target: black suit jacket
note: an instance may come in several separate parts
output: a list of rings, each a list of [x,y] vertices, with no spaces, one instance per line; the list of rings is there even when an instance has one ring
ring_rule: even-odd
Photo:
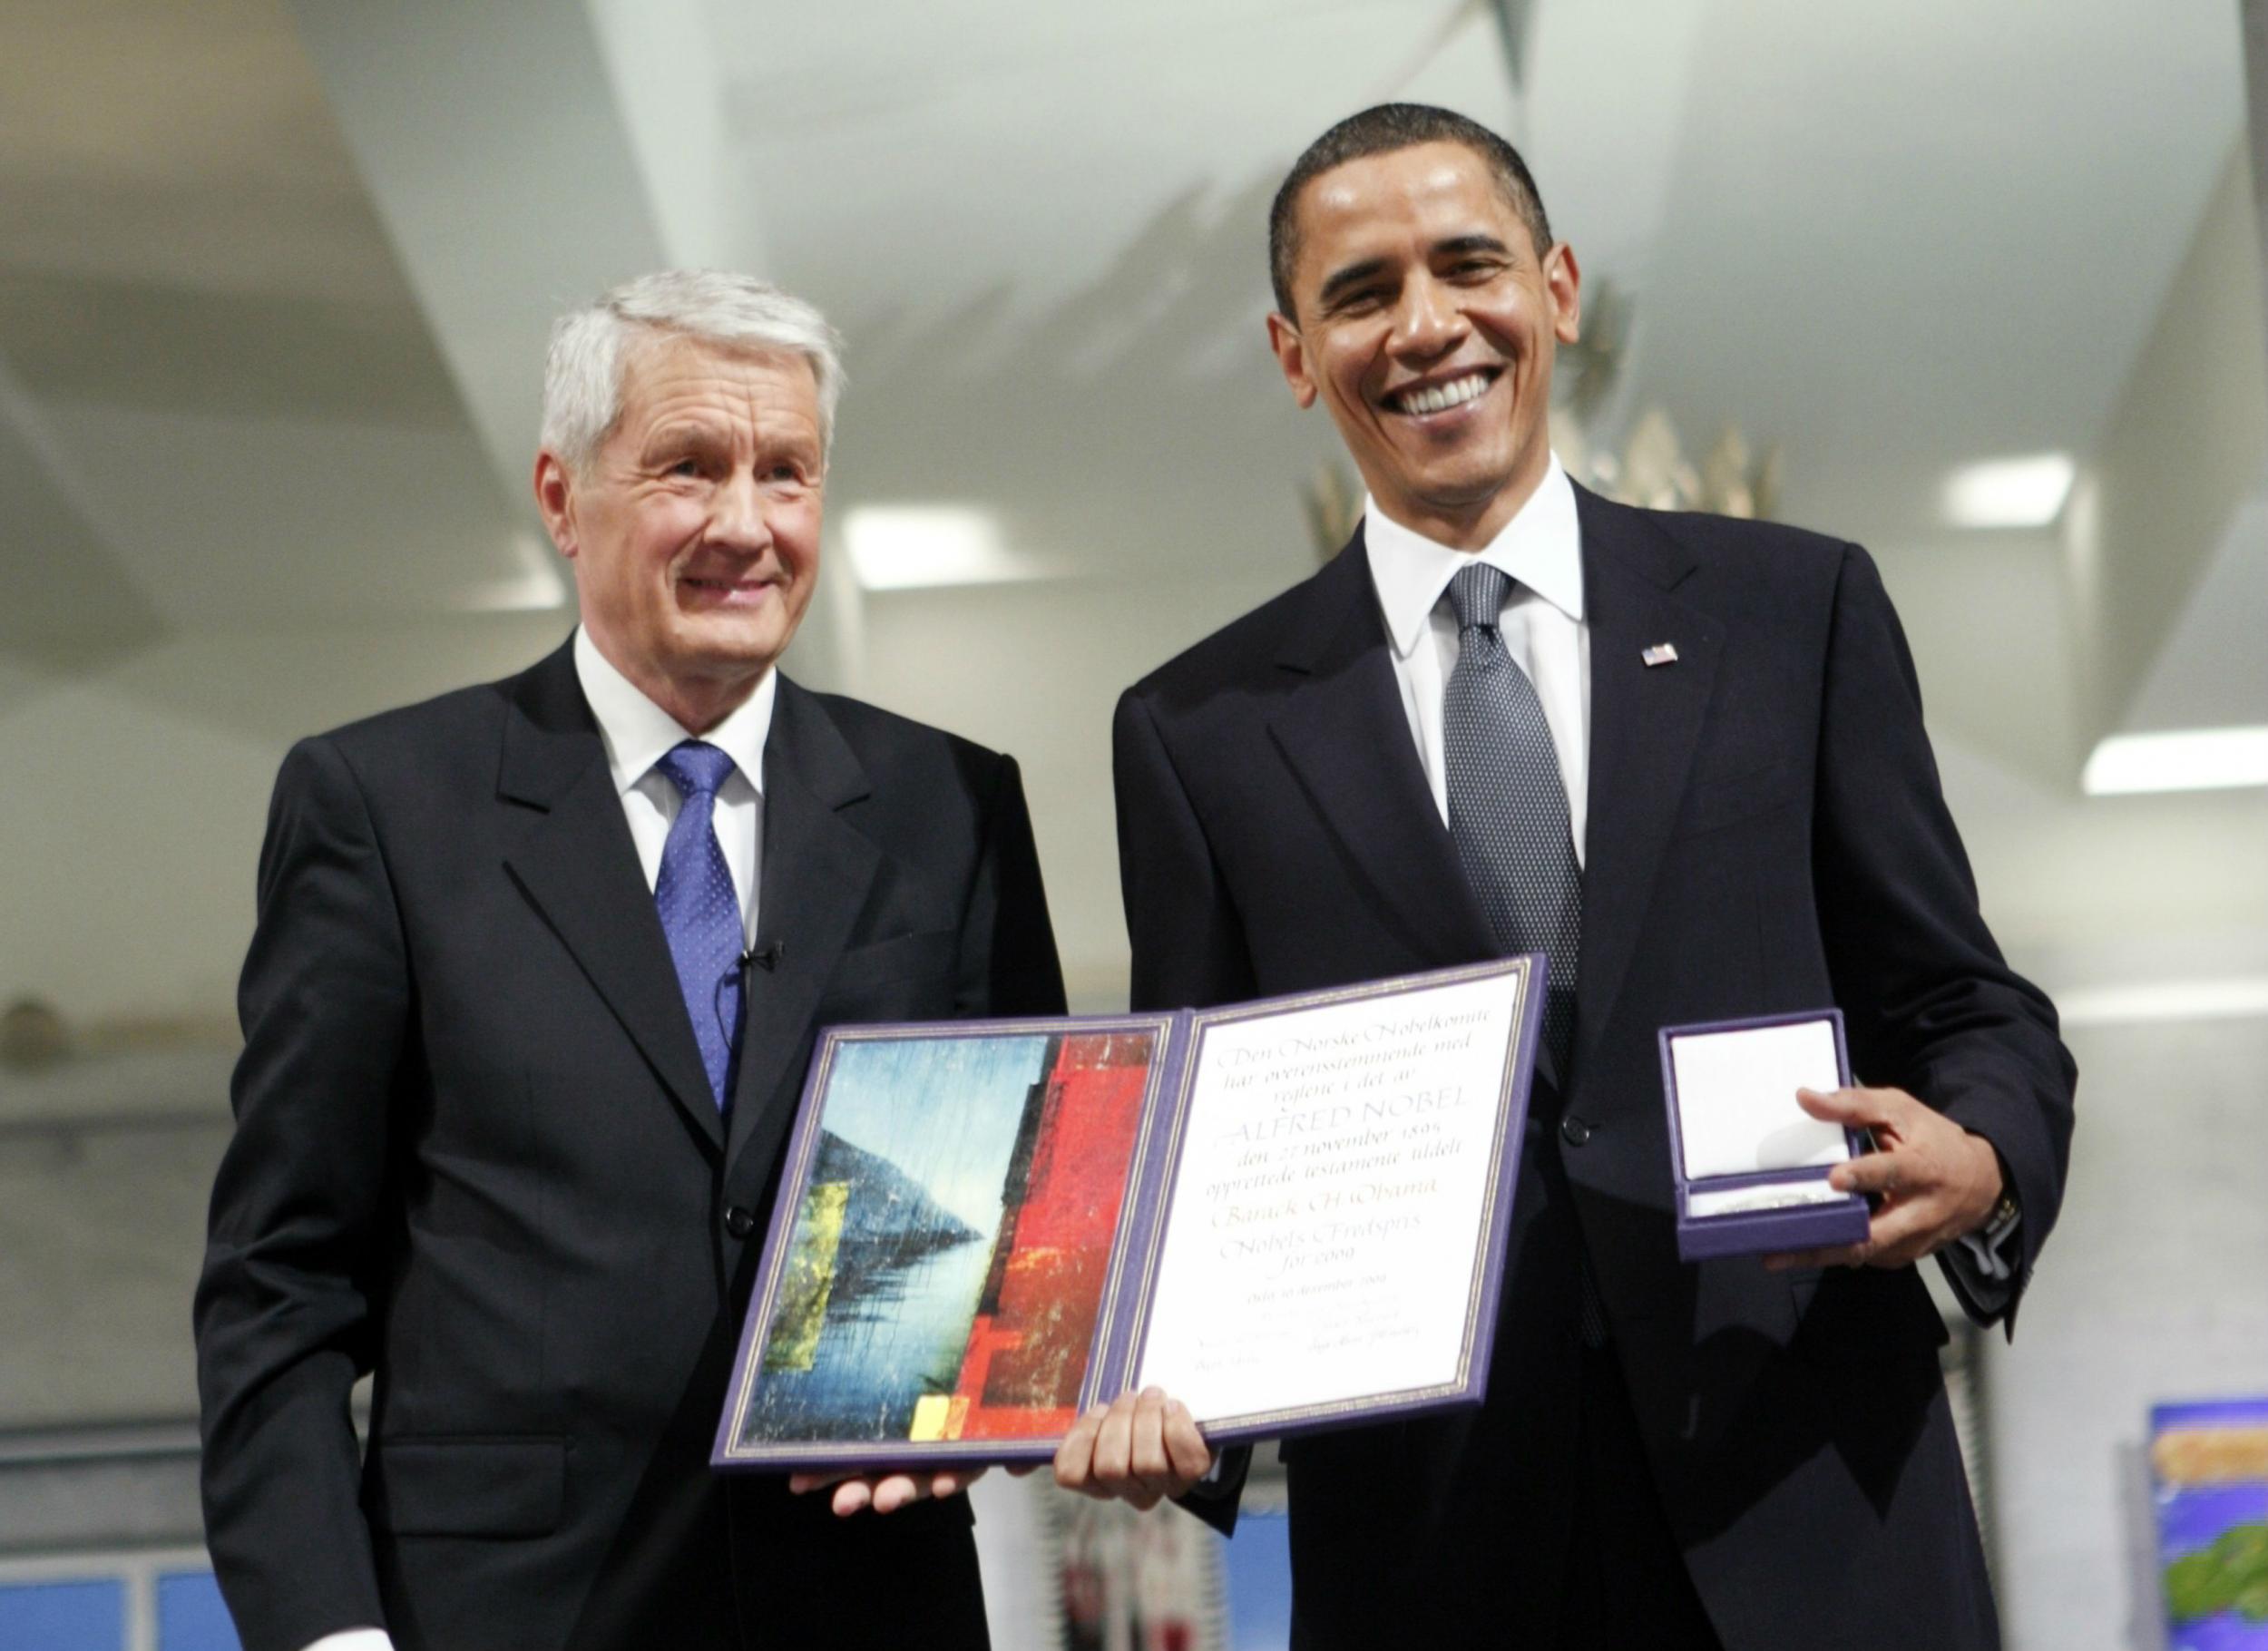
[[[1488,1404],[1477,1412],[1290,1443],[1296,1644],[1374,1646],[1424,1629],[1440,1644],[1519,1643],[1518,1629],[1546,1635],[1561,1596],[1577,1367],[1575,1253],[1589,1252],[1670,1523],[1726,1646],[1992,1645],[1993,1611],[1934,1353],[1946,1334],[1914,1270],[1769,1275],[1753,1259],[1682,1265],[1674,1251],[1669,1158],[1655,1035],[1663,1025],[1840,1004],[1861,1081],[1903,1086],[1996,1146],[2023,1205],[2019,1289],[2055,1221],[2068,1154],[2074,1072],[2047,1001],[2006,968],[1986,929],[1926,740],[1911,657],[1872,564],[1860,550],[1779,526],[1626,510],[1579,490],[1591,679],[1588,835],[1577,1029],[1569,1071],[1542,1071],[1525,1149]],[[1219,1002],[1472,961],[1495,950],[1415,755],[1360,537],[1321,572],[1170,662],[1123,697],[1114,734],[1122,868],[1138,1008]],[[1669,641],[1677,663],[1648,669],[1642,651]]]
[[[596,728],[565,647],[527,672],[301,742],[281,769],[260,866],[259,922],[240,986],[246,1046],[232,1086],[238,1128],[218,1176],[197,1312],[208,1540],[248,1651],[292,1651],[335,1628],[382,1623],[403,1651],[428,1647],[983,1644],[984,1626],[964,1498],[844,1522],[773,1478],[716,1479],[706,1461],[785,1137],[819,1024],[1062,1011],[1062,989],[1020,781],[1012,760],[872,708],[781,683],[765,757],[760,940],[780,949],[775,967],[748,969],[742,1052],[728,1118],[715,1105]],[[374,1370],[367,1460],[358,1465],[347,1392]]]

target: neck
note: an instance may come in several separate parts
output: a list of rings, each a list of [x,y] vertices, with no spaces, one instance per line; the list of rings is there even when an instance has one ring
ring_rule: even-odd
[[[746,678],[725,682],[704,679],[698,682],[647,681],[631,675],[633,684],[690,734],[699,737],[708,734],[748,700],[762,680],[762,668]]]
[[[1535,493],[1549,470],[1549,451],[1489,496],[1471,504],[1443,503],[1405,496],[1390,503],[1373,491],[1381,510],[1399,524],[1444,547],[1476,553],[1493,542]]]
[[[751,698],[771,667],[768,662],[712,676],[669,676],[642,662],[629,662],[596,631],[589,631],[593,646],[631,684],[691,735],[705,736]]]

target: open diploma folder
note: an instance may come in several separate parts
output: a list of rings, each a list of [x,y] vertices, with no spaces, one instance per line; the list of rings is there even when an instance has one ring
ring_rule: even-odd
[[[712,1459],[717,1467],[790,1469],[1049,1458],[1082,1409],[1154,1382],[1183,1401],[1215,1444],[1481,1400],[1543,995],[1544,959],[1526,957],[1198,1012],[831,1028],[820,1038],[794,1132]]]

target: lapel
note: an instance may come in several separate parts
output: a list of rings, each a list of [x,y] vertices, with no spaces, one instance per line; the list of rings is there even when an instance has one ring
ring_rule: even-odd
[[[773,967],[747,969],[743,1023],[726,1160],[727,1187],[742,1162],[768,1167],[791,1120],[797,1090],[782,1087],[790,1065],[804,1053],[820,997],[864,905],[883,855],[845,812],[872,792],[865,770],[817,698],[782,677],[766,750],[758,952],[777,948]]]
[[[1608,503],[1579,486],[1590,684],[1589,762],[1581,964],[1578,993],[1578,1050],[1589,1051],[1603,1032],[1629,968],[1708,706],[1725,631],[1716,620],[1670,594],[1694,569],[1696,560],[1643,512]],[[1676,663],[1648,669],[1643,650],[1665,641],[1676,645]]]
[[[1271,731],[1322,818],[1348,849],[1349,865],[1391,923],[1407,933],[1418,952],[1445,966],[1493,956],[1495,946],[1435,805],[1411,734],[1359,528],[1348,545],[1307,586],[1311,600],[1295,615],[1275,663],[1291,684],[1270,722]]]
[[[571,641],[513,683],[498,778],[502,801],[539,814],[506,856],[506,868],[563,943],[658,1075],[699,1138],[721,1151],[724,1133],[650,892],[646,884],[598,729],[575,673]]]

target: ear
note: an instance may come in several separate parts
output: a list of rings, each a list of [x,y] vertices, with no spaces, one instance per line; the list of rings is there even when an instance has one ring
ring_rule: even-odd
[[[1569,243],[1556,242],[1543,261],[1544,282],[1552,305],[1555,336],[1560,343],[1571,345],[1579,342],[1580,327],[1580,272],[1577,258]]]
[[[1278,361],[1279,367],[1299,406],[1304,409],[1313,406],[1318,394],[1318,386],[1310,372],[1304,344],[1294,322],[1280,314],[1271,313],[1266,321],[1270,345]]]
[[[562,460],[547,449],[537,454],[533,481],[535,500],[548,533],[562,555],[572,560],[577,555],[578,542],[574,523],[572,480]]]

